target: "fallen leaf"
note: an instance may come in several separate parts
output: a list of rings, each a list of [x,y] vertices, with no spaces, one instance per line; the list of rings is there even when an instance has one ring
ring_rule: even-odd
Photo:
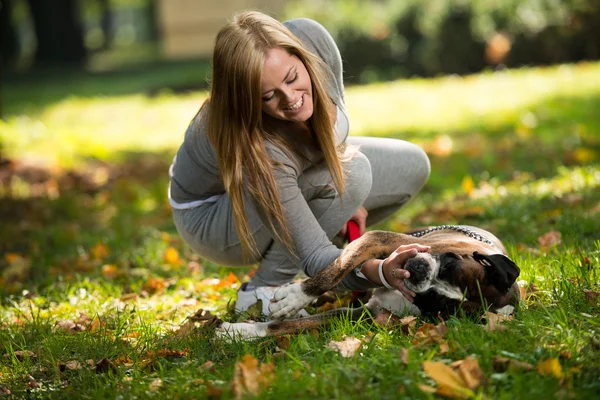
[[[149,384],[149,388],[150,392],[156,392],[162,387],[163,383],[161,379],[159,378],[157,378]]]
[[[502,331],[506,330],[506,326],[501,324],[505,321],[509,321],[514,318],[510,315],[506,315],[498,314],[490,312],[485,312],[480,318],[488,323],[483,327],[491,332],[498,331]]]
[[[434,138],[433,144],[429,151],[436,156],[445,157],[449,156],[452,152],[453,142],[450,136],[446,135],[439,135]]]
[[[425,323],[419,328],[415,334],[415,338],[412,343],[414,345],[437,344],[444,342],[443,337],[446,335],[448,331],[444,321],[443,320],[440,324],[436,325],[429,323]]]
[[[164,290],[166,286],[165,280],[159,277],[150,277],[147,282],[145,282],[143,286],[143,290],[144,290],[150,294],[153,294],[158,293],[164,291]]]
[[[409,363],[409,353],[408,349],[404,348],[401,348],[400,353],[400,358],[403,364],[408,365]]]
[[[95,368],[96,373],[100,373],[115,372],[117,371],[117,367],[112,361],[107,358],[103,358],[96,363]]]
[[[118,267],[117,269],[116,265],[110,264],[106,264],[102,266],[102,275],[106,278],[111,280],[116,278],[119,274]]]
[[[562,236],[560,232],[556,231],[553,230],[546,233],[538,237],[538,242],[542,248],[547,250],[551,247],[556,246],[562,243]]]
[[[242,359],[235,364],[234,374],[232,386],[236,399],[240,400],[247,397],[257,395],[272,382],[274,374],[274,366],[272,363],[262,364],[259,370],[259,361],[250,354],[246,354]]]
[[[586,300],[590,303],[591,303],[595,304],[600,296],[600,292],[586,289],[582,290],[585,294]]]
[[[362,344],[360,340],[352,336],[351,337],[347,337],[341,341],[335,341],[331,340],[327,347],[335,351],[338,351],[342,357],[348,358],[349,357],[353,357]]]
[[[494,370],[497,372],[503,372],[511,368],[524,370],[526,371],[530,371],[536,368],[531,364],[517,360],[505,357],[499,356],[493,356],[493,362]]]
[[[470,176],[465,176],[462,181],[461,187],[466,194],[469,195],[472,193],[475,187],[473,180]]]
[[[207,361],[198,368],[202,371],[210,371],[214,369],[214,363],[211,361],[209,360]]]
[[[70,370],[78,370],[82,369],[82,365],[76,360],[70,360],[65,363],[65,367]]]
[[[290,335],[282,335],[280,336],[276,336],[275,339],[278,348],[283,350],[287,350],[289,348],[290,344]]]
[[[472,390],[476,389],[478,387],[482,384],[484,376],[480,368],[477,360],[471,356],[469,356],[461,362],[458,366],[458,373],[467,387]]]
[[[179,265],[181,262],[178,251],[174,248],[170,247],[165,250],[165,251],[163,256],[164,260],[167,264],[174,265]]]
[[[467,398],[474,395],[473,391],[469,388],[460,375],[451,368],[443,363],[439,362],[425,361],[423,363],[423,367],[426,374],[438,384],[436,391],[437,394],[452,398]]]
[[[442,342],[444,343],[441,343],[439,347],[440,347],[440,354],[445,354],[449,352],[449,344],[446,342]]]
[[[384,327],[391,328],[401,323],[401,319],[397,316],[386,309],[382,309],[375,317],[374,322],[379,325]]]
[[[108,254],[108,250],[106,246],[102,242],[98,242],[90,251],[91,254],[94,259],[99,260],[104,259]]]
[[[417,317],[413,316],[407,316],[400,319],[400,321],[401,329],[404,334],[412,335],[414,333],[416,326],[417,321]]]
[[[549,358],[538,363],[537,368],[538,372],[543,375],[548,376],[552,376],[558,379],[562,379],[563,375],[561,364],[557,358]]]
[[[22,361],[27,358],[34,358],[37,356],[32,351],[28,350],[18,350],[14,352],[14,356],[18,361]],[[3,355],[6,358],[10,358],[12,355],[9,353]]]

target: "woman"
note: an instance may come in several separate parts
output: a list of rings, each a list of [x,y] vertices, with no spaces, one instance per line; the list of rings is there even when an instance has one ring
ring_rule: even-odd
[[[269,305],[277,288],[291,281],[302,270],[310,277],[331,263],[342,251],[331,242],[338,235],[344,238],[346,222],[352,219],[358,223],[362,235],[366,227],[379,221],[396,211],[417,193],[427,180],[430,172],[429,160],[420,148],[404,141],[380,138],[348,137],[349,123],[345,109],[341,59],[338,48],[329,33],[317,22],[307,19],[297,19],[281,23],[260,12],[242,12],[220,30],[216,39],[210,96],[190,124],[171,168],[170,197],[176,227],[184,240],[203,257],[221,265],[234,266],[260,263],[250,282],[242,284],[235,307],[241,312],[261,299],[264,314],[269,315]],[[415,295],[404,288],[403,280],[410,275],[402,268],[407,259],[426,248],[416,245],[401,247],[385,260],[368,260],[356,274],[350,274],[341,282],[346,288],[360,290],[384,285],[396,287],[409,297]]]

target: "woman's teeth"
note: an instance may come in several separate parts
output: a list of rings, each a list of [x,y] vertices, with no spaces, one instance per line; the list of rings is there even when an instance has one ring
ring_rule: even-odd
[[[300,97],[297,102],[288,108],[286,108],[293,111],[296,110],[302,106],[303,104],[303,99],[304,98]]]

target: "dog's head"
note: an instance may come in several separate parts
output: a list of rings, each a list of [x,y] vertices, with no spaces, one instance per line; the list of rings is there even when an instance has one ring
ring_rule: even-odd
[[[471,253],[465,252],[463,248],[452,251],[436,252],[434,248],[432,253],[419,253],[416,257],[409,259],[405,266],[406,270],[410,272],[410,278],[404,281],[407,288],[417,293],[414,304],[424,313],[435,314],[439,312],[446,313],[452,313],[460,308],[468,313],[475,313],[480,312],[484,306],[494,312],[507,306],[516,306],[519,299],[519,292],[516,280],[520,272],[519,267],[507,257],[501,254],[485,255],[476,251]]]

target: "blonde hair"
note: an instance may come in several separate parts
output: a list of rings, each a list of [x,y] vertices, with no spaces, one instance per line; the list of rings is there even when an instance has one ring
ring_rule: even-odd
[[[293,151],[275,131],[270,130],[262,111],[261,77],[264,64],[270,49],[280,48],[297,57],[304,63],[312,82],[313,104],[313,113],[308,122],[322,152],[336,188],[340,194],[344,191],[344,177],[336,145],[331,112],[333,103],[325,88],[324,62],[318,57],[309,52],[297,38],[281,23],[271,17],[257,11],[248,11],[236,15],[217,35],[213,58],[213,72],[208,102],[207,123],[208,137],[215,149],[224,186],[231,200],[236,228],[245,257],[259,254],[246,214],[246,201],[253,200],[264,215],[277,240],[283,242],[295,255],[273,174],[274,165],[267,155],[265,141],[273,142],[289,151]],[[246,189],[251,199],[244,198]]]

